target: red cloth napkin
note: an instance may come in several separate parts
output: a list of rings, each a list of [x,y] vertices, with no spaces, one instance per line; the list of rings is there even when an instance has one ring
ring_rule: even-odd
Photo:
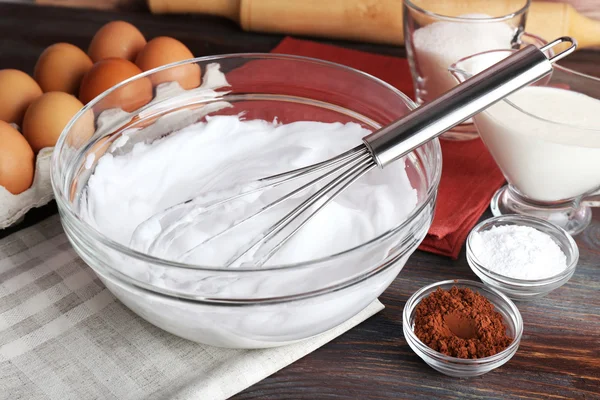
[[[504,182],[504,178],[491,156],[480,139],[461,142],[441,140],[443,159],[442,175],[438,193],[436,212],[433,223],[420,249],[434,253],[457,258],[469,232],[487,208],[494,193]],[[309,41],[286,38],[271,52],[283,54],[290,54],[317,58],[346,65],[373,75],[391,84],[412,98],[414,94],[408,63],[406,59],[367,53]]]

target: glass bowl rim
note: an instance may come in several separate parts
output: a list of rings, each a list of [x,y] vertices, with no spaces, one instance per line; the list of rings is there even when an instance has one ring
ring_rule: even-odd
[[[496,282],[506,284],[523,288],[523,289],[541,287],[559,282],[573,273],[579,261],[579,250],[577,244],[571,235],[562,228],[542,219],[535,217],[516,214],[508,214],[489,218],[482,221],[475,226],[468,235],[466,243],[467,260],[471,268],[475,269]],[[566,269],[548,278],[536,279],[523,279],[513,278],[496,273],[485,267],[483,263],[477,258],[472,248],[472,238],[474,233],[478,233],[482,231],[484,226],[489,225],[491,227],[500,225],[502,223],[512,225],[520,225],[530,227],[536,229],[536,226],[543,226],[552,232],[552,238],[561,238],[568,243],[571,259],[569,264]]]
[[[198,57],[172,63],[146,71],[127,79],[103,92],[83,107],[69,122],[61,133],[54,149],[63,149],[68,133],[79,119],[101,101],[115,91],[137,80],[168,69],[190,64],[215,62],[231,59],[247,59],[248,61],[270,59],[306,62],[322,65],[349,72],[378,84],[398,96],[410,111],[416,109],[417,105],[405,94],[390,84],[370,74],[345,65],[315,58],[288,54],[268,53],[235,53]],[[146,262],[168,268],[174,268],[216,272],[233,272],[230,268],[210,266],[204,266],[173,261],[157,257],[135,250],[112,239],[97,230],[81,219],[68,202],[65,196],[58,172],[59,158],[59,151],[54,151],[51,158],[51,183],[60,212],[61,218],[72,218],[77,227],[83,231],[85,235],[121,254]],[[428,186],[426,194],[422,201],[412,210],[401,224],[363,243],[340,252],[319,258],[296,263],[270,266],[261,268],[236,268],[235,273],[246,273],[308,268],[316,264],[353,253],[398,233],[421,214],[424,208],[428,206],[435,198],[441,177],[442,163],[442,154],[439,139],[435,139],[421,146],[433,145],[432,157],[437,160],[432,173],[431,182]]]
[[[548,124],[576,129],[583,131],[600,132],[600,128],[595,128],[578,125],[571,123],[560,122],[538,116],[518,106],[506,98],[502,100],[520,112],[532,118]],[[448,72],[454,72],[463,71],[457,65],[479,55],[492,54],[506,52],[515,52],[515,49],[495,49],[476,53],[459,59],[448,67]],[[558,70],[562,72],[576,76],[579,79],[588,80],[600,85],[600,77],[589,75],[582,72],[576,71],[553,62],[552,66],[553,70]],[[532,34],[524,33],[526,35],[533,37],[537,39],[542,39]]]
[[[427,10],[417,5],[411,0],[404,0],[404,4],[409,7],[428,16],[436,18],[445,21],[453,22],[480,23],[489,23],[500,22],[508,20],[525,13],[529,10],[532,0],[525,0],[525,4],[519,9],[511,13],[500,16],[487,18],[470,18],[449,16],[440,14]]]
[[[476,281],[465,279],[454,279],[436,282],[422,287],[412,294],[407,301],[403,311],[402,324],[411,339],[419,350],[430,358],[456,365],[469,366],[476,367],[483,364],[500,362],[506,358],[512,356],[520,344],[523,332],[523,322],[521,314],[514,302],[503,293],[492,287]],[[510,345],[502,351],[491,356],[475,359],[466,359],[455,357],[445,355],[437,351],[432,349],[421,341],[416,335],[413,330],[409,319],[412,312],[418,305],[423,300],[425,292],[433,288],[442,286],[444,285],[455,285],[461,287],[475,288],[493,293],[501,299],[500,302],[509,307],[512,312],[510,315],[511,324],[515,326],[515,335]],[[484,296],[496,307],[496,302]]]

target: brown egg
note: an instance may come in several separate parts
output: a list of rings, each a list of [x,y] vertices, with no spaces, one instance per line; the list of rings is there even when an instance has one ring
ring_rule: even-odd
[[[30,145],[33,150],[36,154],[43,148],[48,147],[53,147],[56,143],[60,135],[65,127],[75,114],[83,108],[83,104],[78,99],[71,95],[63,92],[48,92],[43,95],[31,103],[25,114],[22,127],[23,135]]]
[[[142,72],[136,65],[131,62],[124,59],[113,58],[100,61],[93,66],[84,77],[81,84],[79,94],[79,99],[85,104],[89,102],[108,89],[121,82]],[[99,104],[93,108],[96,112],[110,108],[120,108],[128,112],[133,111],[151,101],[153,94],[152,84],[148,78],[141,78],[136,81],[116,90],[107,97],[101,100]]]
[[[0,121],[0,185],[7,189],[11,194],[20,194],[29,188],[33,181],[35,168],[34,161],[34,154],[30,146],[22,135],[12,126],[8,122]]]
[[[104,59],[113,58],[122,58],[133,62],[138,54],[146,44],[146,40],[141,32],[133,25],[124,21],[112,21],[100,28],[96,33],[91,42],[88,50],[88,54],[94,63]]]
[[[47,48],[40,56],[35,66],[34,73],[34,78],[44,92],[58,91],[73,94],[77,94],[81,80],[87,71],[92,67],[93,63],[86,53],[77,47],[68,43],[57,43]]]
[[[30,103],[37,98],[42,95],[42,90],[33,78],[21,71],[13,69],[0,70],[0,120],[10,123],[15,123],[20,126],[26,110]]]
[[[151,40],[143,49],[136,58],[136,65],[144,71],[175,62],[194,58],[193,54],[184,44],[177,40],[169,37],[158,37]],[[190,89],[198,87],[201,81],[201,71],[199,65],[195,64],[191,64],[173,68],[154,74],[151,78],[153,84],[156,85],[166,82],[178,81],[182,88],[186,89]]]
[[[66,139],[66,143],[70,146],[78,149],[87,144],[89,140],[95,132],[95,116],[93,110],[89,109],[75,121],[68,133]]]

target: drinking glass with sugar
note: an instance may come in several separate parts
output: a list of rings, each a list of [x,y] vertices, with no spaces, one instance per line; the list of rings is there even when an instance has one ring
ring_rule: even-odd
[[[448,71],[448,67],[462,58],[489,50],[510,49],[517,45],[523,31],[530,0],[503,2],[473,0],[460,5],[452,1],[430,0],[404,0],[404,34],[408,57],[415,90],[415,97],[418,103],[422,104],[436,98],[459,83]],[[441,136],[447,139],[464,140],[476,138],[478,133],[470,121]]]

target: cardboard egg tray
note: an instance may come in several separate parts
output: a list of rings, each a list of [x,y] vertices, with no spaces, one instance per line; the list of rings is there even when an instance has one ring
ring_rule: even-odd
[[[29,210],[49,203],[53,198],[53,191],[51,185],[50,173],[51,159],[53,148],[44,148],[38,154],[36,158],[36,165],[34,179],[31,187],[25,191],[17,195],[11,193],[0,185],[0,229],[6,228],[19,222]]]

